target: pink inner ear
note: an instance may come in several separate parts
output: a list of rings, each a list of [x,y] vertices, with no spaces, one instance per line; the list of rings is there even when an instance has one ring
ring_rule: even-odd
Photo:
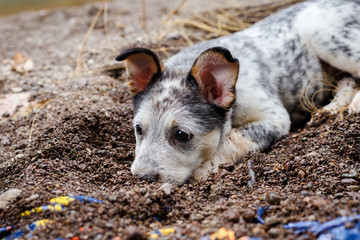
[[[234,102],[235,98],[235,87],[239,71],[239,64],[238,60],[232,58],[228,59],[226,54],[230,54],[228,51],[220,48],[209,49],[202,53],[195,61],[191,71],[192,76],[196,79],[202,94],[204,98],[208,101],[226,109],[230,108]]]
[[[133,86],[137,92],[144,91],[155,73],[157,72],[157,68],[156,64],[153,59],[149,56],[144,54],[138,54],[136,55],[130,56],[126,61],[127,65],[127,69],[130,76],[133,82]]]
[[[206,71],[205,69],[200,75],[200,79],[202,79],[202,82],[204,86],[203,91],[205,98],[211,100],[209,99],[215,100],[221,98],[223,91],[222,87],[214,76],[211,71]]]
[[[152,77],[152,73],[149,67],[138,66],[134,66],[134,68],[132,74],[132,78],[135,83],[134,87],[138,89],[138,91],[144,91]]]

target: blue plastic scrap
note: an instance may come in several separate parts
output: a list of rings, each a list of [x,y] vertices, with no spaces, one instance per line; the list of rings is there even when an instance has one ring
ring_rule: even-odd
[[[95,203],[103,203],[103,201],[95,198],[84,196],[63,196],[61,197],[54,198],[49,200],[52,205],[46,205],[34,208],[30,211],[28,210],[22,213],[21,216],[25,216],[29,215],[33,213],[39,213],[46,210],[57,211],[61,211],[65,209],[64,205],[65,206],[67,206],[70,202],[75,201]],[[30,238],[32,237],[32,231],[38,226],[46,224],[50,220],[44,219],[29,224],[25,227],[30,233],[25,237]],[[1,240],[13,240],[23,236],[24,232],[24,229],[20,229],[6,237]],[[14,228],[13,226],[9,226],[9,227],[0,228],[0,233],[1,233],[12,230]]]
[[[303,232],[306,232],[310,227],[314,226],[318,226],[318,221],[301,221],[303,222],[290,223],[286,225],[283,226],[284,228],[289,229],[297,229],[293,232],[295,232],[295,234],[299,234]]]
[[[259,207],[256,214],[256,218],[258,221],[259,222],[262,224],[265,224],[263,217],[265,212],[266,212],[267,209],[268,211],[268,207]]]
[[[103,201],[102,200],[98,200],[98,199],[86,196],[70,196],[70,198],[75,198],[73,199],[78,200],[82,202],[85,201],[92,203],[103,203]]]
[[[310,221],[291,223],[282,226],[287,229],[294,229],[296,234],[299,234],[307,231],[312,233],[316,236],[318,236],[318,240],[325,240],[329,239],[336,240],[360,240],[360,214],[348,217],[339,217],[324,223],[320,223],[316,221]],[[348,222],[356,222],[353,228],[346,228],[345,225]]]
[[[10,226],[6,227],[1,227],[0,229],[0,233],[6,232],[11,230],[15,227],[13,226]]]
[[[28,231],[30,231],[27,236],[27,238],[31,238],[32,236],[32,231],[34,231],[36,227],[44,225],[50,221],[47,219],[42,219],[29,224],[25,227]],[[24,235],[24,229],[19,229],[10,235],[2,239],[5,240],[14,240]]]

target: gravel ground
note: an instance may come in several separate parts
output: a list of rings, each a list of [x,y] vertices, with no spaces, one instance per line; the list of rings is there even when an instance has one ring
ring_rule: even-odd
[[[163,228],[174,228],[175,232],[160,239],[199,239],[203,236],[209,236],[222,227],[235,231],[236,239],[245,236],[282,239],[306,239],[313,236],[295,235],[293,231],[284,229],[283,224],[296,221],[315,220],[323,222],[342,216],[349,216],[360,213],[360,115],[321,115],[314,117],[311,123],[289,134],[265,152],[249,154],[240,164],[223,166],[218,173],[201,182],[192,181],[179,187],[166,184],[145,182],[133,177],[129,170],[134,154],[134,139],[131,121],[133,114],[123,66],[112,60],[120,49],[135,45],[149,47],[160,52],[162,59],[188,44],[185,38],[175,36],[185,29],[177,27],[162,27],[161,20],[174,6],[164,1],[150,1],[146,28],[141,30],[141,3],[128,0],[109,3],[109,37],[116,46],[116,50],[111,47],[104,32],[104,20],[100,19],[91,35],[83,52],[87,70],[78,75],[74,75],[77,48],[101,4],[97,3],[74,8],[24,13],[0,19],[0,51],[2,55],[0,62],[0,100],[11,94],[28,94],[27,102],[19,103],[14,113],[4,113],[0,119],[0,194],[11,188],[23,190],[15,200],[0,211],[0,228],[12,225],[17,229],[24,228],[28,224],[41,219],[49,219],[48,223],[33,232],[33,239],[146,239],[151,231]],[[49,204],[52,197],[84,195],[100,199],[102,203],[72,201],[63,211],[45,211],[24,216],[20,213],[33,208]],[[11,70],[12,58],[17,50],[33,60],[34,64],[32,71],[22,74]],[[194,1],[178,13],[183,17],[189,17],[189,9],[205,10],[216,6],[199,1]],[[263,225],[256,220],[256,213],[259,207],[266,207]],[[249,186],[250,171],[255,173],[256,182]],[[190,29],[186,29],[201,37],[203,33]],[[13,231],[0,233],[0,237],[4,237]]]

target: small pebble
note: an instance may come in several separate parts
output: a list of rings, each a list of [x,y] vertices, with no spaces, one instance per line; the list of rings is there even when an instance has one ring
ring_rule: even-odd
[[[99,88],[99,92],[106,92],[108,89],[108,87],[106,86],[100,86]]]
[[[109,196],[108,199],[110,202],[116,202],[118,198],[118,196],[119,195],[113,194]]]
[[[272,238],[278,238],[281,234],[281,230],[277,228],[271,228],[268,232],[269,236]]]
[[[305,176],[305,172],[301,170],[299,170],[298,173],[300,177],[304,178]]]
[[[14,200],[21,194],[22,190],[14,188],[10,189],[0,195],[0,209],[4,209],[8,203]]]
[[[268,196],[267,201],[269,204],[276,205],[280,203],[281,198],[278,194],[274,193],[270,193]]]
[[[32,194],[32,195],[24,200],[28,201],[32,201],[35,200],[39,198],[39,194]]]
[[[241,215],[245,221],[249,223],[254,222],[256,218],[255,216],[255,212],[254,212],[249,209],[245,210],[243,210],[245,211],[241,213]]]
[[[344,194],[342,193],[336,193],[334,196],[335,199],[338,199],[344,197]]]
[[[345,225],[346,230],[347,229],[351,229],[355,227],[355,223],[353,222],[346,222]]]
[[[349,178],[345,178],[341,180],[342,183],[347,184],[357,184],[357,181],[355,179]]]
[[[303,196],[308,196],[311,194],[308,192],[309,191],[303,190],[299,193]]]
[[[4,146],[9,146],[11,143],[9,138],[8,137],[5,137],[1,138],[0,144]]]
[[[270,227],[272,227],[280,223],[280,219],[276,217],[272,216],[268,217],[266,217],[265,220],[265,224],[269,226]]]
[[[317,155],[317,152],[315,151],[308,153],[304,156],[307,157],[312,157]]]
[[[238,211],[231,209],[233,210],[229,210],[225,215],[225,217],[227,220],[235,223],[239,221],[240,215]]]
[[[348,190],[356,192],[360,190],[360,186],[358,185],[349,185],[351,186],[347,186],[347,188]]]
[[[103,237],[103,235],[101,234],[97,234],[94,239],[95,240],[101,240]]]
[[[164,185],[163,183],[159,189],[163,191],[166,195],[170,195],[171,193],[172,185],[169,183],[164,183]]]
[[[193,214],[190,216],[190,220],[195,221],[201,221],[205,219],[205,217],[201,214]]]
[[[353,169],[352,169],[348,172],[350,173],[346,173],[342,174],[342,177],[354,178],[355,177],[358,175],[357,171]]]
[[[169,33],[166,37],[166,40],[175,40],[180,38],[180,33],[178,32],[173,32]]]
[[[23,91],[23,88],[19,87],[15,87],[11,88],[11,91],[14,93],[19,93]]]

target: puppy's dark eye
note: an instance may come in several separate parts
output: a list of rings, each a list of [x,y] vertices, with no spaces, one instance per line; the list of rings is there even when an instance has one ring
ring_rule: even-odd
[[[143,131],[141,125],[138,124],[135,126],[136,132],[138,135],[142,135],[143,133]]]
[[[177,140],[181,142],[188,142],[191,138],[191,134],[185,132],[181,130],[177,130],[176,132],[176,136],[175,134]]]

